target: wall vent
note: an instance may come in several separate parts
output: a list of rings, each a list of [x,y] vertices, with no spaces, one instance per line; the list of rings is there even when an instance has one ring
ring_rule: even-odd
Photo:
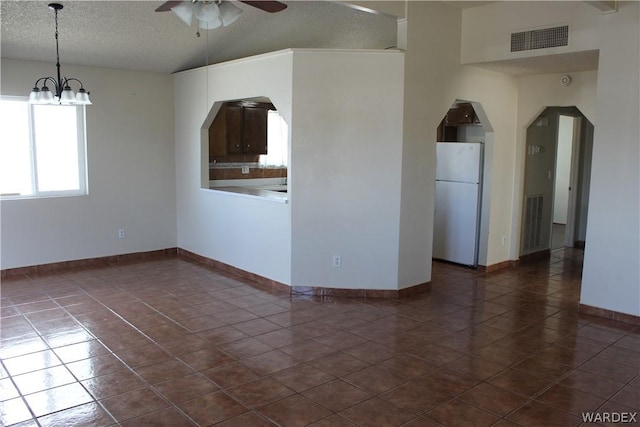
[[[543,204],[543,195],[535,195],[533,196],[527,196],[525,204],[524,230],[524,240],[523,249],[526,254],[540,247],[541,242],[542,230]]]
[[[555,27],[512,33],[511,36],[511,52],[514,52],[563,46],[568,46],[569,26],[567,25]]]

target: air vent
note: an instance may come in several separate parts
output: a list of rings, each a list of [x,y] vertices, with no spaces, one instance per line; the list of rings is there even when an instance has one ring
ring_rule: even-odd
[[[528,196],[525,203],[524,232],[524,236],[523,249],[525,253],[531,252],[539,247],[541,243],[542,227],[543,195],[536,195],[532,196]]]
[[[554,27],[527,31],[514,33],[511,34],[511,52],[514,52],[563,46],[568,46],[569,26],[565,24],[565,26]]]

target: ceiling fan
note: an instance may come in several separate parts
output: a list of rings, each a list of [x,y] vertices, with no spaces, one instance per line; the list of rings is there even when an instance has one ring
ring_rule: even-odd
[[[154,11],[158,12],[173,11],[185,24],[190,26],[195,16],[201,29],[213,29],[221,26],[227,26],[234,22],[243,11],[232,3],[234,2],[227,0],[189,0],[187,1],[168,1],[164,3]],[[279,12],[287,8],[287,5],[278,1],[256,0],[251,1],[247,0],[237,0],[239,1],[262,10],[266,12],[273,13]]]

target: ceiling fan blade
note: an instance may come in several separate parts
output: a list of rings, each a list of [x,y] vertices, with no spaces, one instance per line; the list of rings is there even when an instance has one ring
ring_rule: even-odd
[[[182,3],[184,2],[180,1],[168,1],[159,6],[156,10],[155,8],[155,12],[162,12],[171,11],[171,9],[177,6]]]
[[[287,5],[278,1],[256,0],[251,1],[247,0],[240,0],[240,2],[244,3],[262,10],[266,12],[273,13],[279,12],[287,8]]]

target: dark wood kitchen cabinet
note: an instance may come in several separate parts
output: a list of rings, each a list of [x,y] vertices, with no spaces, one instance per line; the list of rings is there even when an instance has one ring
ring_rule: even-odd
[[[272,104],[262,103],[229,102],[223,104],[209,129],[209,143],[210,157],[238,155],[258,155],[267,153],[267,114],[270,109],[274,109]]]
[[[478,124],[479,121],[471,104],[467,103],[460,103],[462,104],[457,104],[450,108],[445,117],[445,125],[461,125]]]
[[[440,124],[437,131],[437,140],[441,142],[453,142],[458,141],[458,132],[461,127],[472,125],[479,125],[481,124],[479,119],[470,103],[461,103],[454,105],[450,108]]]
[[[267,121],[268,109],[261,107],[253,107],[247,106],[243,108],[243,128],[242,149],[244,154],[267,154]]]

